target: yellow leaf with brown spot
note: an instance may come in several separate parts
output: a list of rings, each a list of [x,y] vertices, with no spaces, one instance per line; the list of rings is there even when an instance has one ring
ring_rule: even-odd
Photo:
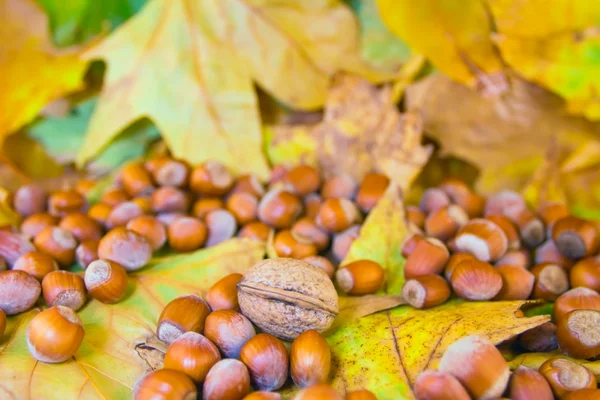
[[[513,370],[521,366],[537,369],[546,361],[551,358],[557,356],[564,356],[559,350],[547,353],[524,353],[518,355],[509,361],[510,368]],[[596,377],[596,379],[600,379],[600,361],[586,360],[575,359],[568,357],[566,357],[588,368]]]
[[[473,302],[451,301],[441,306],[428,310],[417,310],[404,306],[363,318],[345,326],[327,338],[332,352],[332,361],[335,366],[332,385],[342,393],[363,388],[370,390],[381,400],[416,399],[412,390],[417,374],[427,369],[435,369],[441,357],[449,345],[464,336],[475,335],[482,336],[497,344],[549,320],[550,316],[538,316],[530,318],[517,318],[514,313],[526,302],[521,301],[503,302]]]
[[[359,181],[367,172],[376,171],[384,173],[394,180],[404,189],[408,188],[427,161],[432,151],[432,146],[421,146],[422,132],[421,116],[417,113],[402,114],[396,109],[391,88],[387,86],[380,89],[357,76],[341,74],[336,77],[328,96],[323,121],[314,125],[283,125],[272,127],[270,133],[271,139],[268,145],[268,153],[273,160],[287,160],[291,164],[302,161],[316,163],[326,176],[341,174],[349,174]]]
[[[0,71],[2,82],[0,90],[0,147],[6,136],[33,120],[44,106],[51,101],[59,98],[65,94],[81,88],[87,62],[79,58],[81,47],[57,49],[50,39],[47,17],[34,0],[0,0]]]
[[[392,181],[384,195],[368,215],[360,230],[360,234],[353,243],[346,257],[339,265],[343,265],[357,260],[366,259],[379,263],[385,271],[385,282],[381,292],[388,294],[400,294],[404,283],[404,264],[405,260],[401,253],[402,246],[408,235],[408,230],[405,217],[403,200],[401,192],[397,185]]]
[[[378,0],[379,11],[382,18],[391,31],[407,43],[414,51],[422,54],[429,58],[436,68],[456,80],[472,86],[478,85],[488,94],[499,94],[507,88],[502,68],[502,63],[492,43],[490,21],[483,3],[478,0],[448,1],[426,1],[416,2],[409,0]]]
[[[523,76],[555,92],[567,100],[569,112],[582,115],[595,120],[600,119],[600,101],[598,94],[600,87],[600,7],[598,2],[583,0],[554,0],[550,7],[548,2],[543,0],[488,0],[490,10],[497,28],[496,42],[504,60],[516,71]]]
[[[195,293],[203,296],[214,282],[228,274],[235,272],[242,273],[264,257],[264,244],[250,240],[233,239],[214,247],[187,254],[166,256],[154,258],[148,266],[137,272],[129,274],[128,290],[125,298],[117,304],[105,304],[92,299],[78,313],[83,323],[85,334],[82,345],[72,359],[60,364],[47,364],[36,361],[28,352],[25,337],[26,325],[41,309],[36,309],[8,318],[7,330],[0,344],[0,398],[63,399],[130,399],[134,383],[148,371],[161,367],[166,346],[156,338],[155,334],[158,317],[166,304],[177,296]]]

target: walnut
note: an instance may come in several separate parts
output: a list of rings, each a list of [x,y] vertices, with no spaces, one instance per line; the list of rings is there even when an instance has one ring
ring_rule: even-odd
[[[324,271],[304,261],[285,258],[277,258],[264,260],[252,266],[238,285],[238,297],[239,305],[243,314],[262,330],[284,340],[293,340],[304,331],[312,329],[323,331],[330,327],[338,312],[338,296],[332,282]]]

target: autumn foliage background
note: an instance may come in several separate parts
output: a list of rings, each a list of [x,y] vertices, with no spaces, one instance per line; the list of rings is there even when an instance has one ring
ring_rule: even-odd
[[[449,175],[462,176],[486,194],[502,189],[521,190],[532,207],[544,200],[564,200],[576,215],[600,220],[600,5],[586,0],[466,0],[462,1],[358,0],[0,0],[0,225],[14,222],[16,217],[6,204],[6,191],[32,180],[53,189],[85,175],[102,180],[126,161],[167,151],[194,163],[216,158],[237,173],[252,173],[266,179],[271,165],[304,162],[318,165],[327,173],[343,171],[359,177],[371,168],[386,172],[404,189],[405,199],[389,197],[372,219],[368,232],[393,238],[372,256],[380,257],[403,240],[403,221],[387,219],[386,212],[418,198],[422,190]],[[0,348],[0,383],[14,371],[43,380],[40,393],[84,393],[101,398],[120,398],[128,394],[132,383],[153,361],[152,356],[131,356],[131,340],[148,341],[161,302],[186,289],[190,278],[203,288],[223,273],[262,258],[264,250],[234,243],[185,258],[169,256],[156,259],[150,272],[130,278],[144,288],[115,309],[96,303],[84,309],[82,317],[89,324],[109,327],[110,335],[95,329],[83,350],[85,362],[51,367],[41,365],[34,376],[31,364],[19,358],[24,349],[18,339]],[[401,338],[360,347],[365,331],[386,330],[407,318],[405,308],[363,319],[329,338],[341,368],[336,379],[347,385],[395,388],[378,394],[403,393],[410,399],[410,381],[427,366],[417,354],[389,365],[370,363],[369,354],[399,354],[413,347],[434,353],[426,363],[434,362],[456,335],[446,333],[434,349],[432,340],[460,315],[467,315],[462,328],[488,335],[496,343],[544,321],[513,322],[516,303],[509,306],[449,305],[437,309],[432,335],[415,334],[413,342]],[[44,379],[55,367],[74,379],[68,383]],[[18,338],[29,315],[11,321],[13,337]],[[403,282],[391,280],[389,295],[397,294]],[[31,381],[15,381],[20,390],[34,387]],[[507,318],[515,329],[500,335]],[[192,267],[205,267],[201,276],[191,275]],[[481,325],[481,315],[494,322],[492,327]],[[355,253],[372,247],[367,238]],[[386,269],[402,262],[385,259]],[[368,367],[373,376],[359,373]]]

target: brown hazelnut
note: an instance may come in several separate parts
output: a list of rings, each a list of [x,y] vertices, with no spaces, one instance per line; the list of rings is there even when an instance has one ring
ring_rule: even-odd
[[[5,260],[9,267],[12,267],[19,257],[31,251],[36,251],[35,247],[27,239],[20,235],[4,230],[0,230],[0,256]]]
[[[84,213],[74,212],[66,215],[60,222],[59,227],[69,232],[80,242],[91,240],[98,240],[102,237],[103,231],[102,226],[96,221]]]
[[[21,233],[28,238],[32,239],[40,232],[47,227],[52,226],[57,226],[59,222],[59,217],[51,215],[45,212],[38,213],[32,214],[25,218],[21,224],[20,229]]]
[[[203,246],[206,240],[208,232],[204,223],[196,218],[190,217],[180,217],[170,224],[167,229],[167,234],[169,245],[174,251],[181,252],[187,252],[196,250]]]
[[[192,215],[199,219],[204,219],[205,216],[211,211],[224,208],[225,206],[222,200],[218,198],[201,198],[194,203],[192,211]]]
[[[588,359],[600,355],[600,311],[588,309],[575,309],[566,313],[556,322],[558,343],[561,350],[564,354],[575,358],[584,359]]]
[[[385,273],[380,264],[370,260],[357,260],[338,268],[335,275],[337,284],[343,292],[350,295],[360,295],[371,294],[381,289],[385,278]]]
[[[222,209],[209,212],[205,217],[204,220],[208,233],[205,244],[206,247],[214,246],[233,237],[237,230],[237,224],[233,215],[229,211]]]
[[[252,194],[257,198],[261,198],[265,194],[265,190],[262,184],[256,176],[252,174],[248,174],[246,175],[242,175],[238,177],[234,186],[230,193],[232,194],[237,193],[243,192]]]
[[[169,369],[176,370],[184,373],[192,379],[197,384],[202,383],[205,379],[209,371],[221,358],[219,351],[215,345],[208,339],[199,333],[195,332],[186,332],[173,341],[168,348],[164,360],[164,368]]]
[[[521,334],[519,337],[519,343],[521,347],[530,352],[549,352],[555,350],[558,346],[556,334],[556,325],[551,322],[547,322]]]
[[[50,272],[58,270],[58,266],[55,260],[49,255],[45,253],[37,251],[33,251],[20,256],[12,267],[13,270],[22,270],[40,281]]]
[[[570,281],[572,287],[585,287],[593,290],[600,291],[600,256],[586,258],[576,263],[571,269],[569,273]]]
[[[71,233],[58,227],[47,227],[38,234],[34,239],[34,243],[37,249],[51,256],[63,267],[67,267],[74,263],[75,257],[75,250],[78,244],[77,241]]]
[[[163,187],[170,186],[182,188],[187,185],[190,173],[190,168],[187,163],[181,160],[167,158],[162,160],[151,172],[152,175],[156,184]]]
[[[595,254],[598,250],[600,246],[600,235],[592,222],[572,216],[567,216],[555,222],[552,232],[552,238],[561,254],[568,258],[575,260]]]
[[[455,246],[460,252],[464,252],[472,254],[479,260],[487,262],[494,262],[503,256],[508,249],[508,240],[506,235],[500,226],[488,219],[473,219],[463,226],[456,236],[455,241]]]
[[[332,253],[335,259],[339,261],[344,259],[348,253],[353,243],[358,237],[360,233],[361,225],[354,225],[342,232],[334,235],[332,243]]]
[[[503,215],[514,221],[518,215],[522,211],[526,209],[526,204],[522,196],[518,193],[508,190],[504,190],[489,196],[485,205],[484,214],[486,217],[492,215]]]
[[[317,255],[313,255],[315,256],[310,256],[302,258],[302,260],[311,264],[323,270],[332,280],[335,274],[335,268],[333,264],[327,258]]]
[[[502,215],[491,215],[484,218],[490,221],[497,225],[504,233],[507,239],[507,251],[515,250],[519,250],[521,246],[521,238],[517,229],[513,223],[510,219]]]
[[[120,226],[110,231],[100,240],[98,248],[98,255],[100,259],[113,261],[120,265],[128,271],[134,271],[139,269],[146,265],[150,260],[152,256],[152,248],[149,241],[144,236]]]
[[[510,400],[529,400],[533,399],[546,400],[553,400],[554,396],[550,387],[550,386],[544,377],[536,370],[524,367],[518,367],[512,375],[510,382],[509,390]]]
[[[344,198],[352,200],[355,196],[358,188],[358,184],[350,175],[336,175],[325,180],[321,189],[321,195],[323,199],[336,198]]]
[[[389,180],[385,175],[374,173],[369,173],[364,176],[356,196],[356,201],[358,205],[363,212],[368,213],[377,203],[384,194],[389,184]]]
[[[538,208],[537,213],[542,220],[547,229],[547,236],[551,238],[552,230],[553,226],[555,222],[564,217],[567,217],[570,213],[566,205],[561,203],[553,202],[543,204]]]
[[[302,204],[299,198],[287,191],[279,189],[273,189],[267,192],[261,200],[258,207],[258,219],[268,225],[278,229],[283,229],[291,227],[302,211]]]
[[[298,259],[315,255],[319,252],[316,247],[309,239],[299,235],[295,235],[292,231],[286,229],[280,231],[275,235],[273,245],[276,252],[279,257],[288,257]]]
[[[406,278],[410,279],[418,276],[434,274],[440,274],[444,268],[450,257],[449,252],[445,245],[439,240],[432,238],[428,238],[417,242],[414,249],[407,258],[405,264],[404,273]]]
[[[424,275],[407,280],[402,291],[402,295],[405,301],[413,307],[419,309],[424,309],[434,307],[443,303],[450,297],[450,288],[446,280],[438,275]]]
[[[43,188],[35,184],[28,184],[21,187],[15,192],[13,202],[15,210],[23,217],[27,217],[34,214],[44,212],[46,209],[48,194]]]
[[[192,170],[190,178],[190,189],[196,193],[205,196],[223,196],[231,189],[234,183],[234,179],[228,169],[220,163],[215,161],[207,161]]]
[[[317,217],[321,204],[323,200],[320,195],[315,193],[311,193],[303,198],[304,214],[305,216],[313,219]]]
[[[258,241],[267,242],[271,229],[270,227],[262,222],[258,221],[254,221],[247,224],[243,226],[240,230],[238,234],[239,237]]]
[[[160,315],[157,327],[157,334],[158,338],[168,344],[172,343],[176,339],[184,333],[189,331],[200,333],[204,330],[205,320],[210,312],[209,306],[203,299],[196,295],[188,295],[178,297],[167,304]]]
[[[153,181],[148,171],[141,165],[136,163],[133,163],[121,168],[120,175],[123,186],[129,196],[134,197],[140,195],[149,195],[154,189]]]
[[[240,360],[245,364],[249,371],[252,384],[257,390],[276,390],[282,387],[287,378],[289,361],[287,349],[280,340],[271,335],[265,333],[261,333],[249,339],[242,347],[240,351]]]
[[[318,384],[303,389],[294,396],[292,400],[343,400],[343,397],[333,389],[330,385],[326,384]]]
[[[533,290],[535,280],[535,276],[527,270],[519,266],[511,265],[500,266],[495,269],[501,274],[503,284],[500,292],[495,296],[494,300],[508,301],[509,300],[525,300],[529,298]]]
[[[535,264],[544,263],[550,263],[557,264],[562,266],[566,269],[570,268],[574,265],[574,261],[564,256],[560,253],[553,240],[549,239],[535,249]]]
[[[64,191],[57,191],[50,195],[48,202],[48,210],[50,214],[61,217],[73,212],[84,212],[87,205],[87,202],[84,196],[73,190],[66,190]]]
[[[238,192],[230,195],[226,202],[226,208],[235,218],[237,222],[241,225],[248,223],[257,219],[258,207],[259,198],[248,192]]]
[[[292,343],[290,353],[290,374],[294,382],[301,387],[306,387],[321,383],[326,383],[329,377],[331,368],[331,352],[328,344],[324,338],[315,330],[308,330],[299,335]]]
[[[105,223],[106,229],[111,229],[119,227],[125,227],[128,222],[133,219],[139,216],[144,215],[143,209],[136,203],[132,201],[127,201],[116,206],[112,209]]]
[[[41,291],[41,286],[38,280],[25,272],[16,270],[0,271],[0,309],[7,315],[14,315],[28,310],[33,307],[40,295]]]
[[[471,260],[476,259],[471,254],[467,253],[454,253],[449,259],[444,269],[443,275],[449,282],[453,272],[456,266],[461,262],[465,260]]]
[[[432,370],[426,370],[417,377],[414,387],[414,392],[418,399],[429,400],[470,400],[471,398],[461,383],[451,374],[444,372]]]
[[[186,217],[189,215],[182,213],[177,213],[179,212],[175,213],[160,213],[156,215],[156,219],[161,223],[167,228],[175,221],[180,218],[182,217]]]
[[[81,267],[85,269],[91,262],[98,259],[98,252],[99,240],[91,240],[80,243],[77,247],[75,251],[75,258],[77,262]]]
[[[100,199],[100,202],[112,208],[120,204],[130,200],[130,197],[127,192],[123,189],[118,188],[114,188],[108,190],[103,193]]]
[[[146,215],[142,215],[131,220],[127,223],[126,228],[147,238],[151,246],[154,251],[158,250],[163,247],[167,240],[167,232],[164,225],[154,217]]]
[[[553,321],[558,324],[565,314],[573,310],[582,309],[595,310],[600,311],[600,294],[593,290],[583,287],[578,287],[567,291],[559,296],[554,303],[553,312]]]
[[[406,215],[407,221],[420,229],[424,229],[425,224],[426,214],[419,208],[415,206],[406,206]]]
[[[425,230],[429,236],[432,236],[442,241],[446,241],[454,237],[461,228],[467,224],[468,220],[468,216],[464,210],[460,206],[451,204],[451,205],[441,208],[429,214],[425,222]]]
[[[499,293],[502,288],[503,283],[501,274],[493,267],[488,263],[475,259],[470,260],[464,260],[457,265],[452,272],[450,280],[451,285],[455,293],[461,298],[473,301],[489,300],[495,297]]]
[[[437,212],[437,211],[450,205],[451,201],[449,197],[446,192],[441,189],[437,188],[429,188],[424,191],[421,198],[419,206],[424,213],[428,215]]]
[[[194,382],[187,375],[182,372],[168,369],[159,369],[151,372],[139,379],[135,384],[133,390],[133,400],[160,399],[171,400],[190,400],[197,399],[198,391]]]
[[[597,384],[595,377],[586,367],[574,361],[561,356],[557,356],[549,359],[540,366],[539,371],[546,379],[550,385],[555,396],[560,399],[564,399],[569,393],[582,389],[589,388],[596,388]]]
[[[125,296],[128,282],[126,270],[122,266],[117,263],[112,261],[99,259],[89,264],[85,271],[84,280],[86,288],[90,296],[104,303],[112,304],[120,301]]]
[[[345,230],[360,219],[359,211],[352,201],[344,198],[334,198],[326,200],[322,203],[316,218],[316,223],[325,230],[331,233],[338,233]]]
[[[247,367],[240,361],[233,359],[225,359],[216,363],[211,369],[206,377],[203,387],[203,400],[223,399],[234,400],[242,400],[250,390],[250,378]]]
[[[541,219],[536,216],[535,214],[527,209],[520,212],[513,220],[519,229],[522,240],[525,245],[530,248],[533,248],[541,244],[546,239],[546,229]]]
[[[53,271],[46,275],[42,282],[42,290],[44,299],[49,306],[53,306],[57,305],[69,307],[76,311],[80,309],[85,304],[86,300],[87,294],[83,278],[76,274],[66,271]]]
[[[152,193],[151,202],[152,210],[157,213],[166,212],[187,212],[190,206],[190,199],[186,193],[175,187],[165,186],[157,189]]]
[[[569,282],[567,274],[561,266],[549,263],[542,263],[532,267],[531,272],[536,278],[532,298],[537,299],[542,299],[548,301],[554,301],[563,293],[569,289]]]
[[[237,296],[237,285],[244,275],[237,273],[231,273],[218,281],[210,287],[205,298],[213,311],[225,309],[234,310],[239,308]]]
[[[87,212],[88,216],[103,226],[105,226],[112,209],[109,205],[98,203],[91,206]]]
[[[289,170],[283,178],[285,185],[290,191],[298,196],[304,196],[310,193],[315,192],[319,189],[321,182],[320,176],[317,170],[313,167],[306,165],[300,165]]]
[[[248,340],[256,335],[255,329],[251,323],[244,315],[232,310],[219,310],[211,312],[206,318],[204,329],[204,335],[215,344],[226,358],[238,358],[242,347]]]

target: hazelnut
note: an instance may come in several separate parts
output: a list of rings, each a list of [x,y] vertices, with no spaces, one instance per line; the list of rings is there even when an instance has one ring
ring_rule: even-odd
[[[334,235],[332,243],[332,253],[335,259],[339,261],[344,259],[348,253],[353,243],[358,237],[360,233],[361,225],[354,225],[342,232]]]
[[[120,175],[123,186],[129,196],[134,197],[140,195],[146,195],[151,193],[154,189],[152,179],[148,171],[141,165],[136,163],[133,163],[121,168]]]
[[[308,330],[299,335],[292,343],[290,353],[290,374],[294,382],[301,387],[306,387],[321,383],[327,383],[331,368],[331,354],[329,346],[324,338],[316,330]]]
[[[358,295],[371,294],[381,289],[385,278],[385,272],[379,263],[368,260],[357,260],[338,268],[335,277],[339,287],[345,293],[351,295]]]
[[[600,311],[596,310],[580,309],[575,309],[566,313],[556,322],[558,343],[561,351],[565,354],[575,358],[586,359],[592,358],[600,354]]]
[[[160,315],[157,327],[157,334],[158,338],[168,344],[172,343],[176,339],[184,333],[190,331],[200,333],[203,331],[206,318],[210,312],[209,306],[203,299],[196,295],[187,295],[176,298],[167,304]]]
[[[12,267],[19,257],[29,252],[36,250],[34,246],[26,239],[22,236],[8,231],[0,230],[0,257],[5,260],[9,267]]]
[[[245,400],[281,400],[281,396],[279,393],[266,391],[256,391],[249,394],[242,399]]]
[[[0,272],[4,271],[8,269],[8,265],[4,259],[5,258],[0,257]]]
[[[266,390],[270,391],[280,389],[287,379],[289,362],[287,349],[280,340],[273,336],[266,333],[261,333],[249,339],[242,347],[240,351],[240,359],[248,369],[253,387],[259,390]]]
[[[470,260],[465,260],[459,263],[454,269],[451,275],[450,282],[455,293],[461,298],[473,301],[489,300],[493,298],[501,291],[503,283],[502,277],[498,271],[488,263],[475,259]]]
[[[389,184],[389,180],[385,175],[374,173],[369,173],[364,176],[359,187],[356,197],[356,201],[358,205],[363,212],[368,213],[377,203],[384,194]]]
[[[512,375],[510,382],[509,390],[510,400],[529,400],[533,399],[546,400],[553,400],[554,396],[550,387],[543,375],[536,370],[524,367],[518,367]]]
[[[221,163],[214,161],[207,161],[192,170],[190,178],[190,189],[196,193],[205,196],[223,196],[231,189],[234,183],[234,180],[230,172]]]
[[[438,370],[453,375],[462,383],[474,400],[494,399],[500,397],[505,390],[510,376],[509,366],[498,349],[488,340],[482,337],[474,336],[467,336],[455,342],[449,346],[439,362]]]
[[[26,333],[27,346],[32,356],[37,360],[46,363],[58,363],[66,361],[76,353],[82,342],[84,335],[84,331],[81,320],[71,308],[60,306],[54,306],[50,308],[42,311],[33,318],[29,323]]]
[[[50,306],[63,306],[71,308],[76,311],[80,309],[85,304],[87,295],[84,281],[79,275],[66,271],[55,271],[46,275],[42,282],[42,290],[45,301]]]
[[[530,265],[531,259],[529,252],[526,250],[522,249],[518,250],[509,251],[494,263],[496,267],[504,265],[514,265],[519,266],[523,268],[528,269]]]
[[[407,221],[420,229],[424,229],[425,225],[426,215],[421,209],[415,206],[406,206],[406,215]]]
[[[541,205],[538,209],[537,214],[542,220],[547,229],[547,233],[548,237],[551,237],[552,231],[553,226],[555,222],[564,217],[568,217],[570,213],[566,205],[560,203],[552,202]]]
[[[424,239],[424,236],[418,233],[414,233],[405,240],[402,246],[402,256],[406,258],[409,257],[416,248],[417,244],[422,240]]]
[[[346,400],[377,400],[376,396],[371,392],[365,389],[360,389],[347,393],[345,399]],[[456,400],[463,400],[462,398],[458,397],[452,399]]]
[[[98,203],[91,206],[87,212],[88,216],[103,226],[106,226],[107,221],[110,214],[113,208],[105,204]]]
[[[257,219],[258,205],[259,199],[254,195],[247,192],[238,192],[230,195],[226,202],[226,208],[235,218],[237,222],[241,225],[248,223]]]
[[[533,248],[541,244],[546,239],[546,229],[541,219],[540,219],[533,213],[527,209],[521,211],[513,221],[518,226],[522,240],[527,247]]]
[[[98,259],[98,252],[99,240],[89,240],[91,241],[86,241],[79,244],[75,251],[75,258],[77,262],[81,267],[85,269],[92,262]]]
[[[556,334],[556,325],[551,322],[547,322],[521,334],[519,337],[519,343],[521,347],[530,352],[549,352],[555,350],[558,346]]]
[[[450,281],[453,272],[456,266],[463,261],[468,260],[475,260],[474,256],[468,253],[456,253],[451,256],[446,264],[445,268],[443,273],[446,280]]]
[[[405,277],[408,279],[423,275],[440,274],[444,268],[449,259],[449,252],[445,245],[439,240],[432,238],[422,240],[418,240],[412,252],[407,257],[404,270]]]
[[[85,214],[78,212],[66,214],[60,222],[59,227],[69,232],[80,242],[91,240],[98,240],[102,237],[103,229],[99,223]]]
[[[540,366],[539,371],[546,379],[550,385],[555,396],[560,399],[564,399],[569,393],[582,389],[589,388],[596,388],[597,384],[595,377],[586,367],[574,361],[561,356],[557,356],[549,359]]]
[[[58,266],[54,259],[48,254],[37,251],[33,251],[20,256],[13,266],[12,270],[22,270],[40,281],[50,272],[58,270]]]
[[[167,240],[167,231],[164,225],[154,217],[146,215],[142,215],[131,220],[127,223],[126,228],[143,236],[147,239],[154,251],[158,250],[163,247]]]
[[[544,263],[550,263],[557,264],[562,266],[566,269],[570,268],[574,265],[574,261],[564,256],[560,253],[553,240],[549,239],[535,249],[535,264]]]
[[[532,298],[537,299],[542,299],[548,301],[554,301],[563,293],[569,289],[569,283],[567,273],[559,265],[548,263],[542,263],[534,266],[531,271],[536,278]]]
[[[460,252],[464,252],[472,254],[479,260],[487,262],[492,262],[497,260],[505,254],[508,249],[508,240],[506,235],[501,227],[490,220],[484,219],[475,219],[468,222],[458,233],[455,239],[455,246]]]
[[[306,330],[313,329],[322,331],[328,328],[339,311],[338,306],[338,297],[332,282],[322,270],[304,261],[282,258],[262,260],[250,268],[238,285],[238,301],[242,313],[264,331],[286,340],[293,339]]]
[[[343,397],[339,394],[330,386],[326,384],[319,384],[303,389],[296,394],[293,398],[293,400],[343,400]]]
[[[338,233],[345,230],[360,219],[360,215],[358,210],[352,201],[344,198],[332,198],[324,201],[321,205],[316,219],[316,223],[325,230],[331,233]]]
[[[194,382],[198,384],[204,381],[209,371],[221,358],[219,351],[215,345],[208,339],[199,333],[195,332],[186,332],[173,341],[168,348],[164,360],[164,368],[175,370],[182,372],[189,376]]]
[[[216,363],[211,369],[206,377],[203,387],[203,400],[223,399],[232,400],[241,400],[247,395],[250,390],[250,376],[246,367],[242,362],[234,359],[225,359]]]
[[[89,264],[85,271],[84,280],[86,288],[90,296],[104,303],[112,304],[120,301],[125,296],[128,282],[127,274],[124,268],[116,262],[100,259]]]
[[[258,207],[258,219],[268,225],[278,229],[290,228],[302,211],[302,204],[299,198],[287,191],[279,189],[273,189],[267,192],[261,200]]]
[[[151,200],[151,206],[153,211],[157,213],[166,212],[179,212],[186,213],[190,206],[190,199],[186,193],[179,189],[169,186],[165,186],[157,189],[152,193]]]
[[[438,187],[447,194],[452,202],[462,207],[466,211],[470,218],[480,218],[483,214],[486,201],[485,197],[473,193],[470,187],[463,181],[457,178],[446,178]]]
[[[61,217],[73,212],[84,212],[87,205],[87,202],[84,196],[73,190],[66,190],[64,191],[57,191],[50,195],[48,202],[48,210],[50,214]]]
[[[583,287],[578,287],[567,291],[558,297],[554,303],[553,312],[553,319],[555,323],[559,322],[565,314],[573,310],[583,310],[583,309],[600,311],[600,294],[593,290]]]
[[[112,208],[120,204],[130,200],[130,197],[124,189],[117,188],[113,188],[106,191],[102,194],[100,199],[100,203],[104,204]]]
[[[321,204],[323,200],[320,195],[315,193],[311,193],[303,198],[303,204],[304,208],[305,216],[313,219],[317,217]]]
[[[222,200],[218,198],[201,198],[194,203],[192,210],[192,215],[199,219],[204,219],[205,216],[211,211],[224,208],[225,206]]]
[[[40,295],[41,291],[41,287],[39,282],[35,278],[23,271],[8,270],[0,273],[0,309],[7,315],[14,315],[28,310],[33,307]]]
[[[521,246],[521,238],[517,229],[511,220],[506,217],[502,215],[490,215],[485,218],[501,228],[505,235],[507,239],[507,250],[519,250]]]
[[[267,241],[271,231],[271,228],[262,222],[258,221],[254,221],[247,224],[243,226],[240,230],[238,234],[239,237],[259,241],[265,242]]]
[[[527,270],[519,266],[511,265],[505,265],[503,266],[496,267],[502,278],[502,287],[499,293],[495,296],[494,300],[508,301],[509,300],[525,300],[529,298],[532,292],[535,281],[535,276]]]
[[[468,222],[468,216],[463,209],[456,205],[449,205],[429,214],[425,222],[425,230],[427,234],[443,241],[447,241],[456,235],[459,230]]]
[[[526,204],[522,196],[514,191],[504,190],[489,196],[485,205],[484,214],[486,217],[492,215],[503,215],[514,221],[520,212],[526,209]]]
[[[569,272],[570,283],[572,287],[585,287],[593,290],[600,291],[600,255],[595,257],[588,257],[576,263]]]
[[[569,393],[565,398],[565,400],[596,400],[600,399],[600,390],[593,388],[585,388],[587,389],[582,389]]]
[[[315,255],[318,253],[316,246],[307,238],[300,235],[295,235],[292,231],[285,229],[275,234],[273,245],[279,257],[302,258]]]
[[[192,400],[197,398],[198,392],[195,384],[187,375],[182,372],[168,369],[160,369],[148,373],[137,381],[133,389],[133,400],[159,399],[170,400]]]
[[[289,170],[283,178],[285,185],[289,188],[291,192],[299,196],[304,196],[317,191],[321,185],[321,180],[318,171],[313,167],[306,165],[300,165]]]
[[[138,205],[144,214],[153,214],[151,198],[147,196],[139,196],[132,199],[131,202]]]
[[[75,260],[75,250],[78,244],[74,236],[70,232],[58,227],[47,227],[38,234],[34,239],[34,244],[38,250],[43,252],[51,256],[63,267],[69,267]]]
[[[219,310],[211,312],[206,318],[204,329],[205,336],[215,344],[226,358],[238,358],[242,347],[247,341],[256,335],[255,329],[251,323],[244,315],[232,310]]]
[[[190,167],[184,161],[166,158],[161,161],[151,172],[155,182],[159,185],[165,187],[170,186],[182,188],[187,185],[190,173]]]
[[[286,175],[288,171],[288,167],[282,164],[279,164],[274,166],[271,171],[271,175],[269,181],[269,185],[272,185],[283,180],[283,179]]]
[[[325,180],[321,189],[321,195],[323,199],[336,198],[341,198],[352,199],[355,197],[358,187],[358,183],[351,176],[347,175],[338,175],[329,178]]]
[[[555,222],[552,232],[552,238],[561,254],[570,259],[576,260],[596,253],[600,246],[600,236],[596,228],[592,222],[572,216],[567,216]]]
[[[326,258],[322,256],[314,255],[315,256],[310,256],[302,258],[302,260],[311,264],[324,271],[328,275],[330,279],[333,279],[335,272],[335,268],[333,264]]]
[[[231,273],[213,284],[207,293],[206,298],[209,305],[213,311],[224,309],[234,310],[239,308],[237,297],[237,285],[244,275],[237,273]]]
[[[7,323],[6,315],[2,309],[0,309],[0,340],[1,340],[5,332]]]
[[[251,194],[258,198],[260,198],[265,194],[265,190],[262,184],[256,176],[251,174],[243,175],[238,177],[234,186],[230,193],[232,194],[237,193],[243,192]]]
[[[415,308],[422,309],[434,307],[443,303],[450,297],[450,289],[446,280],[437,275],[424,275],[407,280],[402,291],[402,296],[406,302]]]
[[[37,213],[41,213],[45,211],[48,197],[48,193],[41,187],[35,184],[28,184],[21,187],[15,192],[13,202],[15,210],[24,218]]]
[[[217,210],[213,210],[206,215],[204,221],[208,230],[208,235],[206,239],[205,246],[208,247],[214,246],[227,240],[234,236],[237,230],[237,224],[234,216],[229,211],[222,209]]]
[[[204,223],[196,218],[190,217],[180,217],[170,224],[167,229],[167,234],[169,245],[174,251],[181,252],[188,252],[196,250],[203,246],[205,244],[208,232]]]
[[[98,248],[98,254],[99,258],[116,262],[128,271],[134,271],[139,269],[146,265],[150,260],[152,255],[152,248],[149,241],[143,236],[135,232],[122,227],[118,227],[110,231],[100,240]]]
[[[175,221],[181,217],[185,217],[189,216],[183,213],[160,213],[156,215],[156,219],[160,222],[167,228]]]
[[[461,383],[452,375],[446,372],[431,370],[426,370],[418,375],[414,387],[414,393],[419,400],[470,400],[471,398]]]
[[[32,214],[24,219],[20,227],[20,230],[23,235],[29,239],[33,238],[40,232],[47,227],[52,226],[57,226],[59,222],[59,217],[51,215],[48,213],[43,212],[39,213]]]
[[[140,206],[136,203],[132,201],[127,201],[116,206],[112,209],[105,222],[107,229],[111,229],[119,227],[125,227],[128,222],[133,219],[139,216],[144,215],[144,212]]]
[[[421,198],[419,206],[424,213],[428,215],[437,212],[437,211],[450,205],[451,201],[448,195],[442,189],[436,188],[429,188],[424,191]]]

